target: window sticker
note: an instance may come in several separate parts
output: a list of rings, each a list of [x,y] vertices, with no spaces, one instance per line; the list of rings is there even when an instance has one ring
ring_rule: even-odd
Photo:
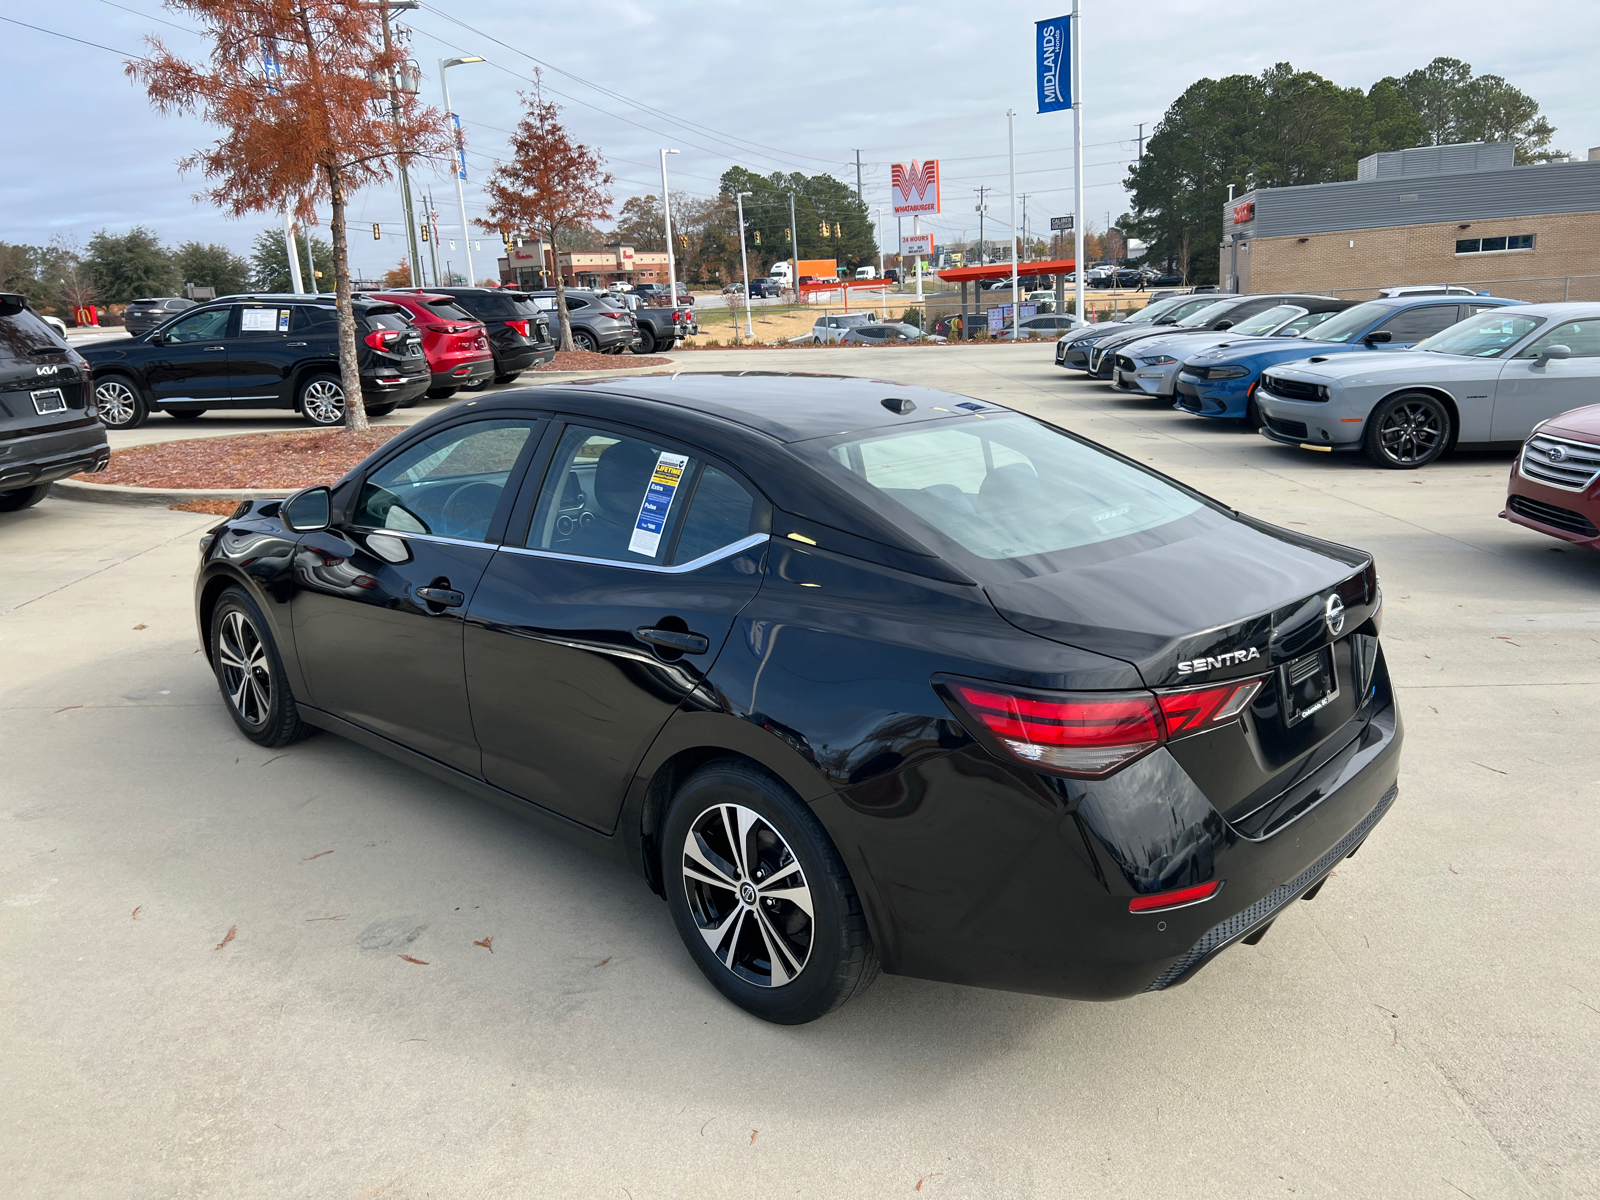
[[[290,319],[290,310],[286,309],[278,309],[277,328],[278,332],[288,332]]]
[[[659,455],[644,497],[628,547],[631,553],[652,557],[658,553],[660,541],[677,490],[689,457],[663,451]]]
[[[270,332],[275,330],[277,323],[277,310],[261,308],[244,308],[241,314],[241,332]]]

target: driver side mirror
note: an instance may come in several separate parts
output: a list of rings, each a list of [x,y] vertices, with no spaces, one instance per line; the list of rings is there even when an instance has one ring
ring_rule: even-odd
[[[148,340],[149,344],[158,346],[166,344],[166,337],[161,331],[154,331],[150,333]]]
[[[294,493],[283,502],[280,511],[280,517],[283,523],[290,531],[298,533],[319,531],[327,528],[331,521],[331,493],[329,487],[318,485]]]
[[[1569,346],[1558,344],[1544,347],[1537,360],[1538,365],[1542,365],[1551,360],[1564,360],[1569,358],[1573,355]]]
[[[1370,346],[1372,345],[1387,344],[1393,340],[1392,332],[1385,330],[1378,330],[1370,333],[1362,339],[1364,343]]]
[[[1231,321],[1225,321],[1214,326],[1214,331],[1225,331],[1232,328],[1235,323]]]

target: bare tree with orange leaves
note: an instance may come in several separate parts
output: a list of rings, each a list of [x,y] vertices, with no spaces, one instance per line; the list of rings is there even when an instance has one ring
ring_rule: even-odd
[[[543,99],[537,88],[533,94],[520,93],[527,110],[510,138],[510,162],[497,162],[486,184],[488,218],[474,221],[483,229],[508,235],[525,232],[545,236],[554,256],[558,253],[558,236],[564,230],[610,219],[612,174],[604,171],[604,158],[589,146],[574,142],[559,120],[560,107]],[[564,280],[556,262],[555,281],[559,327],[558,348],[568,352],[574,348],[569,318],[566,310]]]
[[[149,56],[126,63],[126,72],[145,87],[152,105],[162,113],[195,112],[224,131],[216,143],[179,161],[181,171],[200,170],[210,185],[199,195],[236,216],[287,207],[304,222],[315,222],[318,201],[330,204],[342,383],[348,429],[367,428],[357,360],[346,230],[347,197],[353,190],[391,178],[390,159],[400,155],[446,160],[452,146],[442,114],[394,86],[406,54],[385,36],[383,4],[350,0],[165,0],[165,7],[193,19],[211,44],[208,63],[194,63],[175,56],[157,37],[148,38]]]

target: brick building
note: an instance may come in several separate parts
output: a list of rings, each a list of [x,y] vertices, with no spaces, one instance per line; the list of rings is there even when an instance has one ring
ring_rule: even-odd
[[[602,287],[617,282],[644,283],[668,281],[668,258],[665,252],[638,251],[629,243],[611,243],[601,252],[563,252],[553,258],[547,243],[524,238],[520,243],[507,247],[507,255],[499,259],[501,283],[517,287],[538,288],[553,286],[553,271],[558,266],[567,287]]]
[[[1533,301],[1600,299],[1600,148],[1591,151],[1588,160],[1516,166],[1511,143],[1466,143],[1375,154],[1360,161],[1355,181],[1257,190],[1235,198],[1224,208],[1221,270],[1224,289],[1242,292],[1307,291],[1370,299],[1380,288],[1403,284],[1457,283],[1509,297]]]

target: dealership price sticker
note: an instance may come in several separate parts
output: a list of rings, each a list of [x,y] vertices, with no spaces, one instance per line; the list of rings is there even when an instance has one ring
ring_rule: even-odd
[[[630,552],[651,557],[658,553],[660,541],[675,495],[688,462],[687,456],[661,452],[645,493],[628,548]]]

